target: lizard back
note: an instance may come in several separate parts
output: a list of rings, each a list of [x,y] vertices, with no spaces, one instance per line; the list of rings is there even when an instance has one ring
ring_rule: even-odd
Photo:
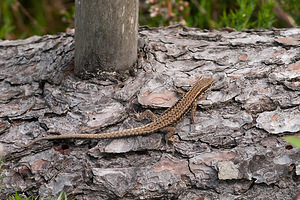
[[[213,83],[214,79],[210,78],[202,78],[197,81],[192,87],[180,100],[175,103],[175,105],[166,110],[158,119],[147,125],[151,125],[154,128],[158,129],[166,127],[172,125],[176,123],[190,110],[191,106],[195,100],[197,100],[198,96],[205,92]]]

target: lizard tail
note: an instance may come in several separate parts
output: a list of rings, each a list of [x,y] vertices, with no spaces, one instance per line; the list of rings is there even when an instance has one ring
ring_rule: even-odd
[[[126,137],[139,135],[146,134],[153,132],[153,130],[150,130],[147,125],[144,126],[130,129],[128,129],[110,132],[103,133],[97,134],[72,134],[56,135],[37,138],[28,144],[23,146],[17,145],[16,146],[23,148],[27,148],[40,141],[47,140],[69,139],[109,139]]]

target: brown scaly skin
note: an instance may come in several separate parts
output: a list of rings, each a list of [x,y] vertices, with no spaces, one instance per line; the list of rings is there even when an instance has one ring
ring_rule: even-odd
[[[214,79],[210,78],[200,78],[193,86],[175,105],[168,109],[158,118],[154,119],[154,121],[146,125],[135,128],[122,130],[111,132],[96,134],[69,134],[53,136],[49,136],[35,139],[30,143],[23,147],[28,147],[40,141],[45,140],[68,139],[109,139],[126,137],[144,135],[158,131],[159,130],[166,131],[170,132],[166,136],[166,140],[173,140],[169,138],[171,138],[175,132],[175,130],[173,127],[169,127],[177,123],[192,107],[192,120],[197,105],[197,101],[200,96],[205,93],[205,91],[209,89],[213,83]]]

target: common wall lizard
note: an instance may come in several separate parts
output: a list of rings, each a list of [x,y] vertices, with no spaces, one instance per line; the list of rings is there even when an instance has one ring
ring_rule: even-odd
[[[148,110],[146,114],[151,114],[154,121],[145,125],[135,128],[128,129],[110,132],[97,134],[68,134],[52,136],[48,136],[36,139],[31,142],[23,147],[28,147],[40,141],[45,140],[68,139],[106,139],[119,138],[133,136],[144,135],[158,131],[159,130],[166,131],[170,132],[166,136],[166,142],[168,142],[175,132],[175,128],[171,126],[178,122],[182,117],[186,113],[192,108],[192,120],[197,105],[197,101],[200,96],[205,93],[205,91],[209,89],[213,83],[214,79],[210,78],[200,78],[184,96],[173,106],[168,109],[157,119],[152,112]]]

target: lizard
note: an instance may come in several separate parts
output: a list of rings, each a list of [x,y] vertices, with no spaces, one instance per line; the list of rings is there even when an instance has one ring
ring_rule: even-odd
[[[165,135],[166,145],[168,145],[168,141],[175,141],[172,138],[175,133],[175,128],[170,126],[175,124],[188,112],[192,109],[191,118],[194,123],[194,116],[196,109],[198,100],[212,85],[215,79],[211,78],[199,78],[189,91],[185,93],[185,95],[171,107],[166,110],[159,118],[149,110],[146,110],[141,117],[144,118],[146,114],[151,117],[153,121],[145,125],[139,127],[110,132],[106,132],[97,134],[69,134],[50,136],[43,137],[34,139],[33,141],[23,147],[27,148],[36,143],[43,140],[71,139],[110,139],[126,137],[134,136],[145,135],[155,132],[159,130],[167,132],[170,132]]]

